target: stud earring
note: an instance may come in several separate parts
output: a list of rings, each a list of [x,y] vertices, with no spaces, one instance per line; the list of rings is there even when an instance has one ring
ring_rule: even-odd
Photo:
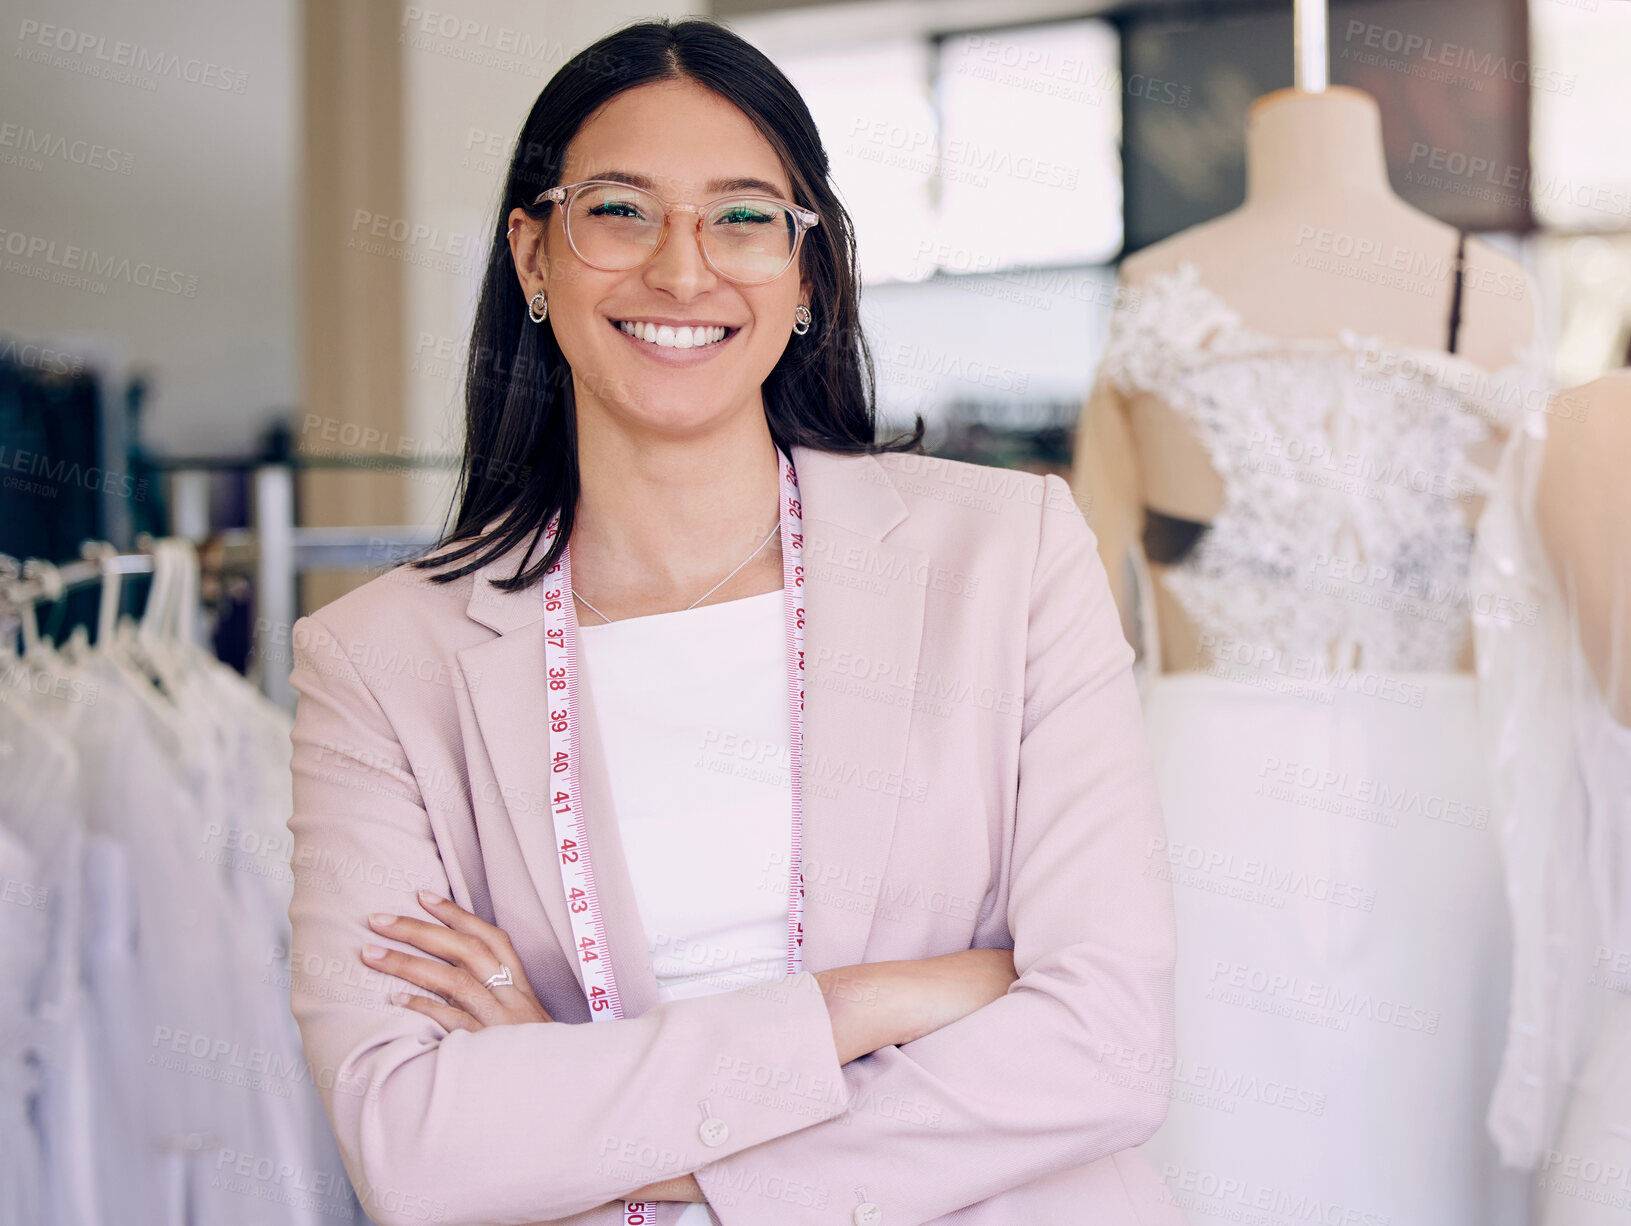
[[[529,302],[529,317],[536,323],[542,323],[547,318],[548,306],[544,293],[540,289]]]
[[[795,307],[795,323],[792,328],[793,333],[801,336],[808,333],[813,316],[808,307],[801,303]]]

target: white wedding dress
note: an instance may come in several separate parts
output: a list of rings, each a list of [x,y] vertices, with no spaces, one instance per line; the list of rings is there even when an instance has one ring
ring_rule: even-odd
[[[1152,603],[1156,575],[1135,545],[1143,634],[1140,681],[1168,831],[1143,870],[1172,880],[1180,939],[1176,979],[1177,1065],[1168,1119],[1147,1146],[1173,1199],[1196,1220],[1334,1221],[1400,1226],[1509,1226],[1527,1220],[1522,1175],[1501,1168],[1484,1120],[1505,1036],[1510,972],[1509,923],[1479,735],[1477,678],[1454,669],[1469,632],[1468,566],[1473,547],[1461,502],[1489,484],[1468,449],[1519,418],[1534,379],[1521,367],[1493,375],[1447,353],[1389,347],[1348,332],[1335,339],[1286,340],[1255,333],[1188,266],[1149,281],[1136,307],[1114,318],[1103,372],[1125,394],[1150,393],[1170,406],[1204,448],[1225,486],[1225,503],[1192,550],[1159,576],[1208,649],[1203,667],[1165,673]]]
[[[1477,623],[1480,674],[1496,795],[1494,812],[1502,837],[1515,929],[1513,1006],[1506,1046],[1488,1119],[1506,1162],[1533,1170],[1539,1226],[1621,1226],[1631,1220],[1631,728],[1615,720],[1579,639],[1579,610],[1557,582],[1538,531],[1535,504],[1545,440],[1546,416],[1534,413],[1503,460],[1473,566],[1474,586],[1492,603],[1529,604],[1542,612],[1535,627],[1519,627],[1480,617]],[[1612,533],[1604,532],[1601,565],[1608,566],[1610,676],[1631,649],[1631,564],[1608,553]]]

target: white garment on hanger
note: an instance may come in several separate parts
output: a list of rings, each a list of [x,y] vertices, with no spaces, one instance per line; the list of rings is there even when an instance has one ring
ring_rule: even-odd
[[[782,976],[786,971],[791,835],[791,787],[784,595],[781,590],[696,608],[579,627],[579,670],[587,700],[580,735],[601,738],[626,861],[639,905],[662,1001],[711,994]],[[677,1226],[707,1226],[714,1220],[704,1204],[692,1203],[680,1215]]]
[[[77,756],[68,739],[32,710],[34,670],[15,657],[0,656],[9,686],[0,699],[0,834],[18,841],[34,859],[27,875],[6,870],[6,900],[17,906],[0,930],[0,962],[8,963],[6,1001],[22,1012],[0,1022],[0,1050],[24,1055],[27,1068],[0,1077],[0,1166],[19,1163],[19,1170],[0,1174],[0,1223],[43,1221],[51,1226],[96,1226],[105,1219],[97,1198],[97,1177],[104,1155],[94,1143],[98,1096],[118,1073],[90,1033],[83,953],[86,923],[82,870],[99,841],[85,835]],[[15,1036],[21,1043],[13,1047],[4,1036]]]
[[[30,1026],[17,1027],[0,1011],[0,1226],[327,1226],[357,1220],[358,1209],[288,1006],[291,719],[161,617],[145,643],[96,645],[75,657],[46,648],[21,659],[0,656],[12,685],[0,698],[0,859],[5,878],[47,886],[47,907],[20,909],[0,930],[0,964],[29,986]],[[19,1077],[9,1037],[21,1033],[35,1076]],[[160,541],[168,566],[185,546]],[[34,1178],[3,1173],[33,1160]],[[195,599],[183,576],[180,599]]]

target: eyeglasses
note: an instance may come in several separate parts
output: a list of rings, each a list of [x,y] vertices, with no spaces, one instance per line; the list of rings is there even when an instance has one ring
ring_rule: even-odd
[[[766,283],[781,275],[794,261],[806,230],[820,223],[817,213],[778,198],[751,194],[722,197],[703,205],[668,203],[649,191],[612,180],[589,180],[551,188],[534,199],[533,206],[549,201],[561,204],[567,239],[574,252],[589,266],[605,271],[627,271],[644,265],[662,248],[670,212],[696,213],[700,248],[708,266],[725,279],[747,285]]]

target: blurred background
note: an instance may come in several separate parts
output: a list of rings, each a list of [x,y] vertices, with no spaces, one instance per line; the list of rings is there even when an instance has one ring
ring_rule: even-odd
[[[447,516],[462,442],[461,378],[483,255],[517,131],[543,85],[570,56],[618,26],[654,16],[713,16],[765,51],[800,89],[821,128],[838,190],[855,220],[884,437],[925,417],[931,454],[1070,476],[1126,257],[1242,204],[1247,107],[1294,80],[1292,0],[880,0],[840,4],[715,0],[713,7],[618,0],[268,0],[252,5],[0,0],[0,628],[0,903],[0,971],[32,989],[0,996],[0,1223],[417,1220],[417,1208],[375,1203],[349,1186],[315,1090],[339,1072],[309,1067],[288,1012],[290,889],[290,639],[293,622],[433,541]],[[1404,201],[1491,244],[1528,273],[1546,376],[1568,389],[1631,363],[1631,6],[1621,0],[1330,0],[1329,77],[1377,100],[1391,186]],[[1288,707],[1291,730],[1266,751],[1291,758],[1306,712]],[[1443,794],[1476,797],[1483,782],[1453,779]],[[1393,779],[1385,756],[1355,769]],[[1210,823],[1219,792],[1191,807]],[[1449,1064],[1465,1055],[1446,1027]]]
[[[460,376],[483,242],[518,125],[542,85],[571,52],[636,17],[708,13],[764,49],[805,94],[824,133],[838,187],[857,223],[882,414],[891,426],[924,414],[935,454],[1063,473],[1106,330],[1120,257],[1241,202],[1245,110],[1253,98],[1292,82],[1290,2],[1100,3],[1090,0],[896,0],[838,5],[719,0],[713,7],[452,0],[435,7],[362,0],[225,7],[68,1],[43,10],[8,3],[9,71],[0,83],[0,173],[6,186],[0,271],[0,554],[67,563],[93,538],[128,552],[141,534],[184,536],[201,544],[208,627],[218,654],[284,705],[291,620],[389,565],[442,522],[461,439]],[[1564,387],[1626,363],[1631,326],[1631,5],[1614,0],[1336,0],[1330,14],[1330,76],[1379,100],[1393,186],[1405,200],[1499,245],[1524,263],[1540,292],[1549,365]],[[92,615],[71,590],[52,614],[57,630]],[[1034,210],[1075,219],[1074,227],[1024,225]],[[135,577],[124,597],[139,609],[145,579]]]

